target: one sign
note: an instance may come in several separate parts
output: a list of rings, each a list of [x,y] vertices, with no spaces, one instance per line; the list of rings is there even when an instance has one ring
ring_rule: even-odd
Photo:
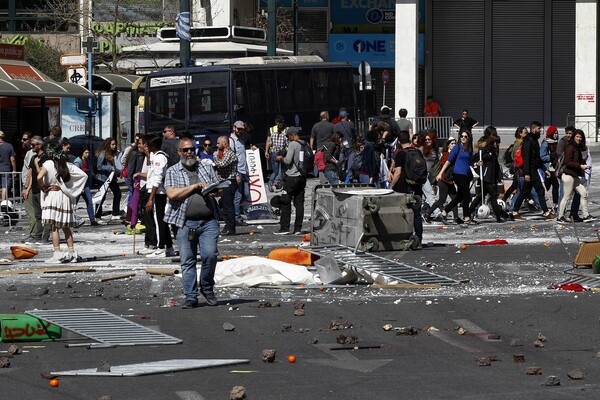
[[[75,54],[71,55],[62,55],[60,58],[60,64],[64,66],[77,66],[84,65],[87,61],[86,56],[83,54]]]
[[[87,79],[86,68],[81,66],[76,67],[72,67],[68,68],[67,73],[67,82],[72,83],[82,86],[86,87]]]
[[[20,45],[16,45],[10,44],[0,43],[0,59],[24,60],[24,46]]]
[[[395,68],[395,38],[393,34],[363,34],[359,35],[349,34],[330,34],[330,61],[334,61],[349,62],[352,66],[357,67],[363,59],[366,61],[374,68]]]

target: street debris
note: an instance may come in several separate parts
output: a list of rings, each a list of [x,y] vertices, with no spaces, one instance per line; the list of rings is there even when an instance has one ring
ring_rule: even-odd
[[[492,333],[487,336],[488,340],[501,340],[501,339],[500,335],[495,333]]]
[[[276,350],[272,349],[266,349],[262,351],[261,357],[263,362],[268,363],[272,363],[275,361],[276,355]]]
[[[538,339],[533,342],[534,347],[539,348],[543,348],[545,346],[543,342],[542,341]]]
[[[317,285],[314,275],[307,268],[297,265],[285,262],[254,256],[248,256],[224,261],[217,263],[214,279],[217,286],[224,287],[246,287],[288,285],[300,284],[309,285]]]
[[[577,368],[567,372],[567,375],[570,379],[575,380],[580,380],[584,379],[585,376],[582,370],[578,368]]]
[[[336,338],[336,342],[339,344],[355,344],[359,342],[359,341],[358,337],[351,335],[352,336],[338,335]]]
[[[105,361],[101,361],[98,367],[97,366],[96,372],[110,372],[111,370],[111,366],[108,362],[108,361],[103,360]]]
[[[559,386],[560,384],[560,379],[556,376],[551,376],[548,376],[545,381],[542,385],[545,386]]]
[[[79,267],[54,267],[46,268],[26,269],[0,270],[0,274],[13,275],[43,273],[41,274],[50,273],[60,273],[83,272],[96,272],[93,268],[85,266],[81,266]]]
[[[305,309],[304,311],[305,304],[304,302],[297,300],[294,303],[293,308],[294,306],[294,316],[305,316]]]
[[[439,329],[433,326],[430,327],[426,329],[428,330],[426,331],[431,332],[439,332]]]
[[[523,346],[523,344],[521,340],[516,338],[514,339],[512,339],[510,345],[512,347],[516,347]]]
[[[111,275],[108,275],[99,279],[100,282],[104,282],[116,280],[129,278],[137,275],[136,274],[135,272],[130,272],[132,273],[127,273]]]
[[[268,256],[268,259],[280,261],[287,263],[306,266],[312,266],[315,258],[311,253],[301,250],[295,247],[290,248],[278,248],[271,251]]]
[[[542,368],[540,367],[527,367],[525,371],[525,374],[528,375],[542,375]]]
[[[281,307],[280,303],[279,302],[275,302],[265,301],[264,302],[260,302],[257,307],[258,308],[274,308]]]
[[[11,364],[10,361],[10,359],[6,357],[0,357],[0,368],[9,368]]]
[[[158,268],[154,267],[154,268],[149,267],[145,269],[146,273],[151,275],[170,276],[176,275],[180,273],[180,269],[168,268]]]
[[[316,338],[313,338],[309,340],[308,339],[307,344],[312,345],[316,344],[320,341]]]
[[[547,340],[547,339],[542,333],[538,333],[538,337],[537,339],[542,342],[546,342]]]
[[[383,330],[386,331],[391,331],[393,329],[393,325],[388,323],[383,326]]]
[[[329,326],[329,330],[343,330],[352,328],[352,323],[346,320],[343,321],[339,320],[332,320]]]
[[[483,357],[485,358],[477,358],[475,359],[477,363],[478,366],[491,366],[492,362],[488,357]]]
[[[291,332],[292,330],[292,325],[290,324],[283,324],[281,327],[281,331],[284,332]]]
[[[247,399],[247,391],[245,387],[243,386],[235,386],[231,389],[230,394],[230,400],[243,400]]]
[[[13,344],[14,345],[9,346],[9,347],[6,352],[9,355],[15,355],[22,354],[22,350],[17,346]]]
[[[467,330],[462,327],[459,327],[458,332],[459,335],[465,335],[467,332]]]
[[[522,354],[514,354],[513,357],[513,362],[516,363],[524,363],[525,361],[525,356]]]
[[[397,331],[396,335],[398,336],[405,335],[411,336],[419,334],[418,333],[418,329],[413,326],[408,326],[410,327],[403,327],[393,328]]]
[[[223,322],[223,327],[224,331],[226,331],[230,332],[235,330],[235,325],[231,324],[232,323],[225,322],[224,324]]]

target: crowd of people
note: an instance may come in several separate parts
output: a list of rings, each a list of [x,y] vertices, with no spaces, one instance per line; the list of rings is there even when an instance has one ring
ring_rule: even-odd
[[[266,137],[265,155],[272,171],[265,180],[267,189],[277,193],[280,212],[279,235],[302,233],[307,177],[313,173],[322,184],[361,183],[420,197],[421,201],[411,203],[414,215],[414,234],[423,241],[423,223],[475,224],[492,214],[497,222],[524,219],[523,203],[531,211],[541,211],[543,218],[561,223],[581,222],[594,220],[588,209],[588,187],[591,175],[591,160],[582,131],[569,126],[561,139],[557,127],[549,126],[541,143],[542,124],[534,120],[528,128],[517,127],[514,142],[501,155],[500,138],[494,126],[485,127],[481,138],[474,142],[472,128],[478,124],[465,109],[455,123],[459,137],[449,137],[439,144],[436,130],[414,132],[406,109],[400,109],[396,119],[388,106],[383,106],[379,117],[373,119],[364,137],[359,134],[346,109],[340,108],[338,116],[331,122],[329,112],[323,111],[311,130],[309,140],[302,140],[298,127],[286,125],[283,116],[277,116]],[[131,145],[119,152],[115,138],[107,138],[93,156],[85,145],[77,155],[71,154],[71,144],[55,127],[47,138],[23,133],[23,155],[7,152],[15,170],[18,161],[23,171],[23,197],[29,225],[29,243],[52,242],[54,253],[47,263],[77,262],[81,259],[74,247],[72,228],[84,223],[75,213],[79,198],[83,196],[90,226],[105,224],[111,220],[119,220],[132,230],[142,227],[145,247],[138,252],[149,257],[169,257],[180,255],[185,297],[183,308],[198,307],[198,295],[202,294],[210,306],[218,303],[213,288],[218,236],[236,235],[236,226],[245,225],[241,204],[249,198],[249,181],[246,149],[255,149],[246,122],[235,121],[231,135],[218,136],[215,147],[210,137],[205,137],[199,150],[192,136],[177,135],[173,126],[166,126],[162,135],[138,134]],[[121,208],[120,177],[127,185],[126,213]],[[105,216],[103,205],[108,190],[113,194],[112,208]],[[441,113],[441,107],[428,98],[431,117]],[[199,250],[201,257],[200,283],[196,282],[196,257]],[[307,171],[305,160],[308,154],[314,157],[314,171]],[[62,229],[67,245],[67,252],[61,252],[59,234]],[[512,178],[512,182],[505,192],[503,182]],[[223,229],[218,228],[220,218],[224,223]],[[296,218],[291,220],[293,204]],[[93,195],[93,187],[102,188]]]

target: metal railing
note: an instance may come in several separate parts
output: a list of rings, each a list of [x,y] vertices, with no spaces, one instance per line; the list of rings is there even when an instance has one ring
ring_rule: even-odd
[[[406,118],[411,121],[413,125],[413,129],[414,133],[418,133],[418,132],[433,128],[437,131],[437,137],[440,139],[446,139],[451,136],[453,123],[453,120],[451,116],[444,116],[440,117],[412,117]]]
[[[572,115],[568,114],[566,120],[566,126],[573,126],[578,129],[580,129],[585,133],[586,139],[592,140],[595,142],[599,142],[600,132],[600,115]]]
[[[0,185],[2,192],[6,191],[6,194],[2,193],[2,199],[0,202],[0,225],[12,227],[18,222],[16,221],[26,220],[26,214],[24,205],[24,201],[21,194],[23,189],[22,176],[22,172],[0,172]]]

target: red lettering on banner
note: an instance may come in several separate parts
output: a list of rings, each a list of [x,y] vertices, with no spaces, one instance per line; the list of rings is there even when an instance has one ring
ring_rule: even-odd
[[[260,188],[263,187],[259,184],[260,182],[260,178],[259,176],[255,174],[256,175],[249,175],[249,180],[250,192],[256,193],[256,198],[254,198],[255,196],[251,195],[250,197],[251,199],[250,203],[252,204],[256,203],[260,201],[262,197],[262,194]]]
[[[4,337],[8,339],[16,339],[24,337],[31,337],[35,335],[46,335],[47,331],[46,329],[50,327],[52,323],[46,322],[44,327],[42,324],[37,324],[37,328],[26,324],[25,327],[16,327],[12,328],[7,326],[4,327]]]

